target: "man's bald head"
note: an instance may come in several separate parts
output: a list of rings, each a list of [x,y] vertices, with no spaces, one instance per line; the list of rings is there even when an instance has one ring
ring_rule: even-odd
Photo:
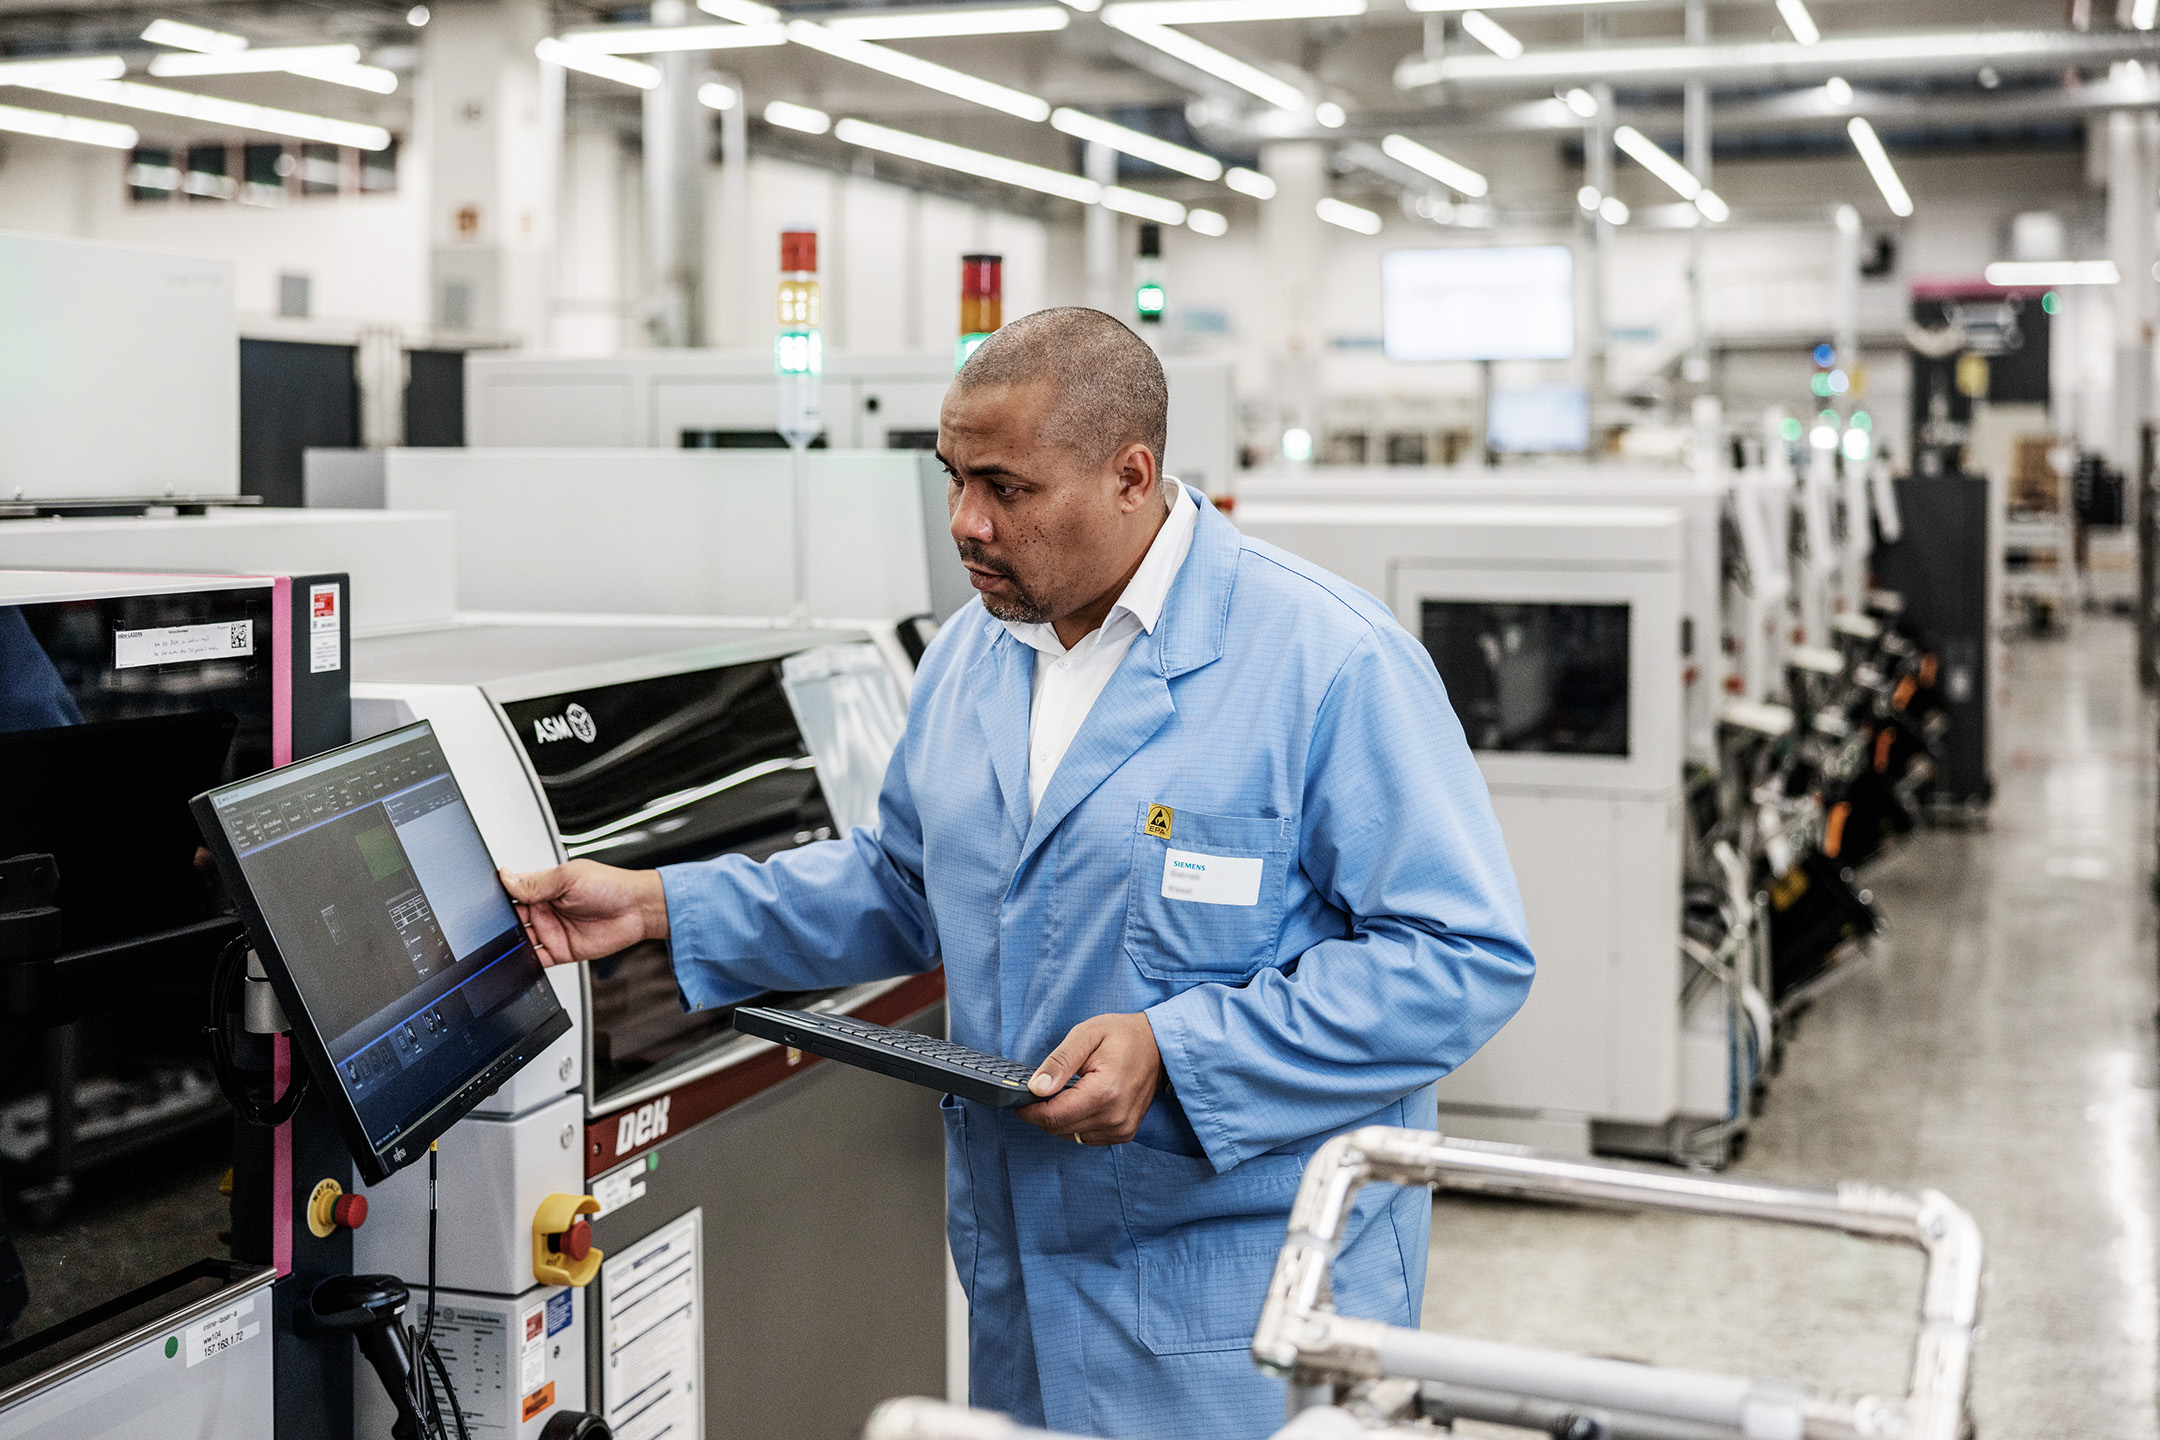
[[[1001,327],[981,344],[958,373],[951,388],[958,393],[993,386],[1040,386],[1054,398],[1040,420],[1042,440],[1072,452],[1087,467],[1102,464],[1126,444],[1145,445],[1160,468],[1167,437],[1167,383],[1158,357],[1129,327],[1102,311],[1081,307],[1061,307],[1036,311]]]

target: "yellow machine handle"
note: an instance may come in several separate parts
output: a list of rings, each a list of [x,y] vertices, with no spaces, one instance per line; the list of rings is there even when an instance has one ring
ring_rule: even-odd
[[[600,1212],[599,1202],[591,1196],[556,1193],[547,1196],[535,1212],[532,1224],[534,1278],[540,1283],[583,1287],[596,1277],[605,1254],[591,1243],[590,1224],[582,1217]]]

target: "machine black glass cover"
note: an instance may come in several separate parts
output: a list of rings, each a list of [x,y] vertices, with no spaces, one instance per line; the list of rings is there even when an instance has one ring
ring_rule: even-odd
[[[194,799],[194,813],[292,1024],[293,1039],[338,1115],[362,1175],[373,1184],[426,1152],[426,1145],[570,1027],[515,914],[429,723],[422,722],[204,794]]]
[[[1629,755],[1629,606],[1623,603],[1520,602],[1424,600],[1420,605],[1421,637],[1440,674],[1472,749],[1490,752],[1536,752],[1621,757]]]

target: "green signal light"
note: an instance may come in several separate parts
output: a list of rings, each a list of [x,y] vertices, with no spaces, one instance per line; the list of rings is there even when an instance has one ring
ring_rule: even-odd
[[[2060,312],[2061,303],[2058,293],[2054,291],[2048,291],[2043,294],[2040,301],[2041,307],[2045,313],[2052,316]]]
[[[1821,422],[1835,426],[1838,422],[1839,418],[1835,410],[1827,408],[1819,412],[1818,418]]]
[[[1864,433],[1872,431],[1872,418],[1868,412],[1861,410],[1854,412],[1850,422],[1851,427]]]
[[[1802,423],[1796,418],[1789,417],[1780,422],[1779,433],[1786,442],[1796,442],[1801,438],[1803,431]]]
[[[1166,300],[1166,292],[1161,285],[1153,283],[1141,285],[1136,292],[1135,302],[1138,313],[1144,316],[1160,316],[1165,308]]]
[[[1819,371],[1811,377],[1811,388],[1818,397],[1828,397],[1831,392],[1830,376],[1828,372]]]

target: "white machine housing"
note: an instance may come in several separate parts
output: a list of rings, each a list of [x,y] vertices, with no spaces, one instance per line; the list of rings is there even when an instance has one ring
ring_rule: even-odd
[[[1684,1074],[1680,1008],[1681,778],[1681,627],[1685,518],[1674,508],[1241,501],[1236,516],[1245,533],[1280,546],[1371,591],[1416,635],[1425,601],[1626,605],[1628,612],[1626,753],[1615,755],[1513,751],[1477,753],[1516,873],[1538,969],[1527,1003],[1484,1049],[1439,1084],[1444,1126],[1450,1133],[1587,1153],[1596,1125],[1659,1130],[1692,1113],[1709,1122],[1725,1118],[1727,1047],[1684,1047],[1718,1062],[1709,1075]]]
[[[943,469],[926,453],[906,450],[810,451],[807,495],[797,507],[791,454],[774,450],[400,449],[385,456],[385,496],[390,508],[449,512],[457,518],[456,603],[461,610],[704,616],[788,614],[795,606],[797,557],[807,566],[806,614],[820,617],[950,615],[973,595],[949,537]]]
[[[466,441],[475,447],[681,447],[685,431],[773,431],[778,403],[771,353],[763,350],[655,349],[590,358],[475,352],[466,358]],[[950,353],[828,351],[824,357],[822,409],[830,444],[836,448],[926,447],[937,430],[940,405],[954,373]],[[1164,359],[1170,406],[1165,470],[1208,494],[1227,493],[1235,481],[1237,425],[1234,366],[1227,361],[1175,357]]]
[[[467,1428],[475,1440],[537,1440],[551,1420],[563,1412],[587,1410],[586,1360],[587,1300],[583,1291],[573,1287],[537,1286],[511,1297],[438,1291],[434,1308],[433,1343],[454,1386]],[[396,1417],[386,1393],[370,1373],[361,1373],[355,1380],[355,1436],[367,1438],[389,1435]],[[427,1324],[426,1296],[416,1290],[406,1320],[417,1327]]]
[[[1502,470],[1479,467],[1331,467],[1323,472],[1283,468],[1248,473],[1239,483],[1237,518],[1244,520],[1251,505],[1282,501],[1562,506],[1643,506],[1677,510],[1683,517],[1682,681],[1685,760],[1714,766],[1718,754],[1717,719],[1734,661],[1724,642],[1738,621],[1727,617],[1723,585],[1723,521],[1733,502],[1735,472],[1702,473],[1681,465],[1567,464]]]

